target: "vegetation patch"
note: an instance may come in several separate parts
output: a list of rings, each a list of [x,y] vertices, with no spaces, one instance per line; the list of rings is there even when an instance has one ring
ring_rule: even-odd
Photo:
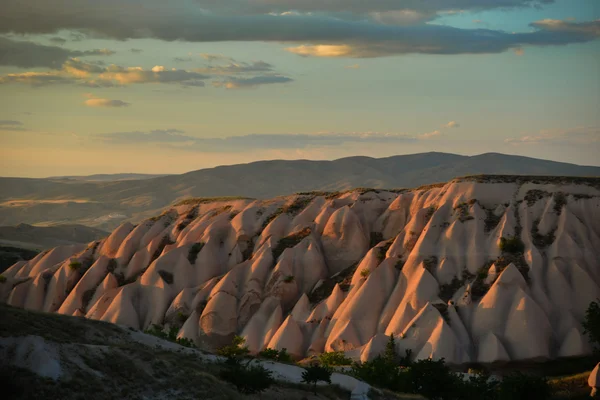
[[[423,265],[425,269],[433,275],[435,276],[435,271],[438,265],[439,261],[437,256],[429,256],[423,260]]]
[[[108,272],[112,273],[117,269],[118,263],[117,265],[117,260],[113,258],[110,258],[108,262],[106,268]]]
[[[164,330],[160,325],[153,324],[148,329],[143,332],[160,338],[166,340],[173,342],[185,347],[195,348],[196,347],[192,340],[185,338],[177,338],[177,336],[179,329],[177,326],[173,326],[168,330]]]
[[[348,291],[352,277],[356,270],[358,263],[355,263],[334,276],[325,279],[323,283],[317,288],[311,292],[308,296],[309,300],[312,304],[316,304],[330,296],[336,284],[339,284],[341,289],[344,291]]]
[[[462,280],[455,276],[454,276],[451,282],[447,284],[443,284],[439,286],[440,290],[439,291],[439,298],[445,302],[448,302],[461,287],[465,285],[465,280]]]
[[[321,364],[327,366],[343,366],[352,364],[352,359],[345,356],[344,352],[340,351],[336,351],[332,352],[324,352],[319,355],[318,358]]]
[[[553,196],[554,202],[554,210],[557,215],[559,215],[562,213],[562,209],[567,203],[567,199],[564,193],[560,192],[555,192]]]
[[[171,245],[175,243],[170,239],[169,235],[165,235],[161,240],[157,248],[153,254],[150,261],[150,264],[160,257],[164,249],[167,245]]]
[[[520,238],[520,237],[515,235],[511,237],[505,238],[507,237],[501,237],[499,243],[499,249],[504,253],[516,254],[523,253],[525,248],[524,244]]]
[[[360,273],[362,278],[366,278],[368,277],[370,273],[369,269],[365,268],[366,269],[362,269]]]
[[[461,222],[465,222],[469,220],[473,220],[475,218],[469,214],[469,204],[465,202],[462,202],[455,206],[454,209],[458,214],[458,220]]]
[[[70,262],[68,266],[73,271],[78,271],[82,268],[82,264],[81,262],[77,260],[74,260]]]
[[[188,198],[180,201],[174,204],[174,206],[191,205],[195,205],[211,203],[216,202],[222,202],[240,200],[254,200],[253,198],[238,196],[222,196],[220,197],[204,197]]]
[[[545,248],[551,245],[555,240],[555,234],[557,227],[555,227],[546,234],[542,236],[539,232],[539,226],[540,220],[536,219],[533,223],[531,232],[533,244],[538,248],[541,249]]]
[[[434,206],[429,206],[425,215],[425,220],[426,224],[430,221],[433,215],[437,209],[438,208]]]
[[[194,243],[190,248],[188,254],[188,260],[190,264],[194,265],[198,256],[198,255],[204,246],[205,244],[202,242],[197,242],[199,243]]]
[[[6,282],[7,280],[7,278],[5,276],[1,275],[0,276],[0,283],[2,283],[2,284]]]
[[[291,355],[288,353],[286,348],[283,348],[280,350],[269,348],[267,348],[258,353],[258,357],[260,358],[272,360],[279,362],[286,363],[292,363],[293,361]]]
[[[287,276],[282,280],[286,283],[290,283],[294,282],[295,278],[293,275],[289,275]]]
[[[285,249],[293,247],[300,243],[302,240],[311,234],[311,229],[307,227],[301,230],[283,238],[279,240],[276,247],[272,251],[273,257],[276,262]]]
[[[489,209],[484,209],[486,213],[486,218],[484,222],[484,232],[488,233],[490,232],[497,227],[501,219],[501,216],[497,216],[494,211],[495,210]]]

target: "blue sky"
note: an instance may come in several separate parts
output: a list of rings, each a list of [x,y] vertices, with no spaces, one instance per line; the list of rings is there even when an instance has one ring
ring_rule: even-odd
[[[176,173],[218,165],[277,158],[331,159],[353,155],[384,156],[430,151],[444,151],[469,155],[492,151],[600,166],[600,3],[596,0],[375,0],[371,1],[239,0],[177,0],[167,3],[152,0],[133,0],[94,2],[74,0],[5,0],[0,9],[0,176],[43,176],[125,172]]]

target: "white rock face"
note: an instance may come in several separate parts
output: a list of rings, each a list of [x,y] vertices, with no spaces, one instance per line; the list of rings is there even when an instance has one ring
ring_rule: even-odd
[[[354,359],[370,360],[383,350],[389,334],[395,335],[399,352],[410,349],[415,358],[445,358],[448,363],[488,363],[579,356],[591,352],[581,325],[587,304],[600,296],[600,178],[483,177],[457,179],[445,184],[398,192],[364,190],[337,194],[296,195],[269,200],[235,200],[179,205],[136,226],[124,223],[105,240],[80,246],[63,246],[8,268],[0,285],[0,300],[15,306],[98,319],[140,329],[156,324],[179,328],[178,336],[214,346],[227,342],[235,334],[243,336],[253,354],[267,348],[287,349],[296,359],[325,351],[341,350]]]

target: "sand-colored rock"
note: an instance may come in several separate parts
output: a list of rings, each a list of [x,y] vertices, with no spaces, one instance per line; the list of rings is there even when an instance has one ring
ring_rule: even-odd
[[[351,191],[330,196],[301,194],[269,200],[222,200],[179,205],[135,226],[124,222],[104,241],[57,247],[26,262],[19,262],[2,273],[6,280],[0,284],[0,300],[19,307],[98,319],[144,330],[153,324],[179,327],[178,335],[199,343],[224,343],[236,334],[242,335],[253,354],[267,347],[286,348],[296,359],[325,351],[343,351],[353,359],[370,360],[382,351],[390,334],[397,336],[397,351],[412,350],[415,358],[444,358],[451,363],[490,363],[580,356],[591,352],[581,325],[588,304],[600,296],[600,193],[595,180],[577,181],[566,178],[520,179],[496,177],[459,178],[442,185],[404,191]],[[512,237],[516,232],[523,243],[524,254],[501,253],[500,239]],[[70,266],[74,261],[82,263],[81,269]]]

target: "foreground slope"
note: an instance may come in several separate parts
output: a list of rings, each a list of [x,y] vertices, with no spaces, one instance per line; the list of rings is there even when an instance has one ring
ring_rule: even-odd
[[[106,239],[85,245],[60,246],[27,262],[19,262],[4,272],[5,282],[0,285],[0,299],[14,306],[103,320],[143,330],[154,324],[179,327],[179,336],[192,339],[200,346],[216,346],[229,341],[234,334],[242,334],[253,353],[268,347],[286,350],[298,359],[325,351],[342,351],[355,359],[367,360],[382,352],[389,334],[398,335],[397,350],[411,349],[415,358],[444,358],[451,363],[489,363],[513,360],[537,360],[584,355],[590,351],[580,325],[587,305],[600,295],[600,178],[480,176],[455,179],[445,184],[400,191],[359,190],[342,193],[308,193],[262,201],[244,199],[213,201],[202,199],[186,201],[136,226],[125,222]]]
[[[325,399],[344,400],[367,397],[354,395],[359,385],[368,390],[369,386],[351,377],[337,373],[332,375],[333,386],[320,387],[316,395],[312,393],[310,386],[299,384],[302,368],[293,365],[264,361],[255,361],[271,371],[277,382],[261,395],[241,395],[233,386],[216,378],[223,367],[217,363],[217,357],[129,329],[124,329],[115,325],[79,318],[23,310],[0,304],[0,382],[3,399],[102,399],[184,399],[225,400],[250,399],[277,400],[285,398],[291,400],[312,400]],[[423,399],[419,396],[387,394],[376,397],[382,399]]]
[[[469,156],[433,152],[382,158],[358,157],[344,158],[332,161],[284,160],[266,161],[204,169],[179,175],[124,181],[107,181],[0,178],[0,225],[28,224],[75,223],[111,230],[126,220],[135,223],[155,214],[178,199],[193,196],[243,196],[255,198],[264,198],[311,190],[346,190],[357,187],[390,188],[412,187],[450,180],[454,177],[473,174],[517,174],[542,175],[600,176],[600,167],[588,167],[531,158],[493,153]]]

